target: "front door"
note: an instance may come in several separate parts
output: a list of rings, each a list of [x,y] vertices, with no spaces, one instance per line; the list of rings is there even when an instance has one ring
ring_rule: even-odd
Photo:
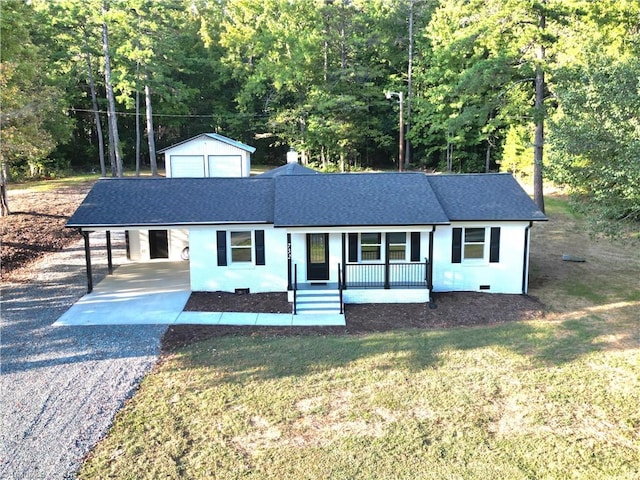
[[[307,234],[307,280],[312,281],[325,281],[329,280],[329,235],[325,233],[319,234]]]
[[[149,235],[150,259],[169,258],[168,243],[168,234],[167,230],[149,230]]]

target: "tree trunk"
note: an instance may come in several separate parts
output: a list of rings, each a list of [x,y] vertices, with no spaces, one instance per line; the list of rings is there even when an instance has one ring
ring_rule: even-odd
[[[485,158],[485,173],[489,173],[490,171],[491,148],[491,143],[489,139],[487,141],[486,155]]]
[[[102,25],[103,48],[105,68],[105,85],[108,103],[108,113],[109,127],[112,138],[112,146],[115,157],[116,177],[123,177],[122,159],[121,155],[116,115],[115,101],[113,91],[113,86],[111,80],[111,72],[107,23],[105,18]],[[107,7],[106,0],[103,0],[103,4],[102,11],[104,17],[107,11]]]
[[[141,139],[140,116],[140,103],[139,80],[139,75],[140,63],[139,60],[136,64],[136,85],[135,108],[135,127],[136,131],[135,150],[135,164],[136,176],[140,176],[140,169],[141,165],[140,156]]]
[[[158,176],[155,144],[152,112],[151,93],[149,85],[149,76],[147,73],[147,83],[145,86],[146,117],[147,129],[147,134],[148,140],[151,171],[152,176]]]
[[[414,17],[414,8],[415,0],[410,0],[409,7],[409,47],[408,58],[407,81],[407,110],[406,133],[405,139],[406,143],[405,148],[405,168],[409,168],[411,153],[411,147],[408,135],[411,127],[411,112],[412,90],[413,46],[414,47],[413,31]]]
[[[447,145],[446,156],[447,168],[447,172],[450,173],[452,172],[453,160],[453,152],[454,148],[452,143],[448,143]]]
[[[543,188],[543,162],[544,140],[544,122],[545,118],[544,105],[545,76],[543,66],[545,58],[545,48],[540,39],[540,44],[538,45],[536,54],[537,60],[535,78],[535,115],[536,121],[534,145],[534,200],[540,210],[544,212],[545,210]],[[541,32],[545,31],[546,23],[546,19],[544,13],[540,13],[539,26]]]
[[[108,135],[109,147],[108,151],[109,155],[111,171],[111,175],[115,178],[117,175],[116,159],[114,147],[113,132],[111,128],[111,124],[112,123],[108,122]]]
[[[8,175],[7,174],[8,166],[6,162],[0,157],[0,216],[4,217],[10,214],[10,210],[8,205],[7,186]]]
[[[94,113],[94,119],[99,149],[99,158],[101,174],[102,178],[106,176],[106,167],[104,150],[105,150],[100,114],[98,107],[96,86],[92,68],[91,55],[89,49],[88,36],[85,28],[83,27],[84,46],[86,53],[85,58],[86,58],[88,78],[89,82],[92,102],[92,106]]]

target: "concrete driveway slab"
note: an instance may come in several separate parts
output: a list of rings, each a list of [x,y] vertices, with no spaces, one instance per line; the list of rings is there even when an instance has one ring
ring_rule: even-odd
[[[143,264],[128,264],[118,267],[112,275],[107,277],[95,287],[93,292],[84,296],[55,322],[54,326],[168,324],[174,323],[182,311],[190,295],[188,262],[151,262]]]

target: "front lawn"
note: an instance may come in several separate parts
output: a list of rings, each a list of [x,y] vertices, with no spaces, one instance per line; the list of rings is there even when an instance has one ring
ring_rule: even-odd
[[[118,416],[107,438],[98,445],[79,473],[79,478],[299,479],[406,479],[435,478],[534,479],[542,478],[633,479],[640,477],[640,284],[637,279],[640,263],[637,246],[589,240],[579,219],[553,209],[551,223],[533,228],[531,292],[552,309],[544,319],[485,326],[432,330],[410,329],[359,335],[255,336],[223,336],[196,343],[167,356]],[[587,256],[585,264],[571,264],[560,260],[563,252]]]

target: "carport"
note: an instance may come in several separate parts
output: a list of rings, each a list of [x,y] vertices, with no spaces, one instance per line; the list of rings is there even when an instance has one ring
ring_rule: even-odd
[[[55,326],[70,325],[158,324],[173,324],[181,313],[191,293],[190,288],[188,262],[151,262],[149,263],[132,263],[119,266],[114,273],[97,284],[95,290],[87,294],[77,302],[55,322]]]

